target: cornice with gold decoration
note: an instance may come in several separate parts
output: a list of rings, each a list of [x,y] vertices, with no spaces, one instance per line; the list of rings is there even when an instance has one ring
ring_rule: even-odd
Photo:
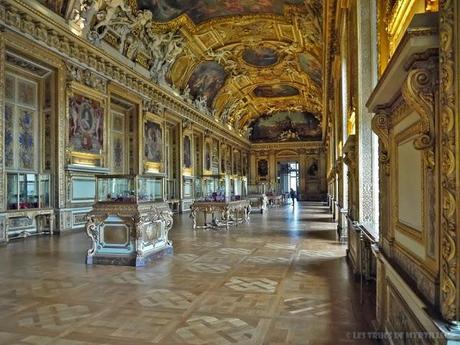
[[[206,128],[212,128],[214,132],[229,138],[234,144],[247,149],[249,145],[249,141],[215,122],[214,119],[201,114],[181,99],[155,84],[142,75],[121,63],[87,41],[71,33],[69,27],[55,21],[49,16],[23,0],[8,1],[0,5],[0,23],[18,33],[30,35],[36,42],[49,48],[66,58],[94,71],[108,79],[123,85],[131,91],[144,97],[160,103],[176,114]]]

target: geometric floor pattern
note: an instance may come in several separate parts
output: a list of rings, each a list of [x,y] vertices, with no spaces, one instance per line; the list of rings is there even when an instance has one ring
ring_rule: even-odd
[[[98,265],[86,266],[84,258],[91,242],[82,230],[63,236],[45,236],[13,241],[0,249],[0,344],[55,345],[86,345],[90,344],[141,345],[153,344],[170,345],[299,345],[372,344],[365,340],[349,340],[346,335],[354,331],[371,332],[370,322],[375,318],[370,312],[364,312],[359,301],[359,288],[352,276],[345,257],[346,246],[336,240],[336,226],[325,206],[319,203],[298,203],[295,208],[290,207],[270,208],[265,214],[253,213],[249,222],[226,231],[194,230],[188,214],[174,216],[174,226],[169,234],[174,246],[174,254],[159,259],[143,268]]]

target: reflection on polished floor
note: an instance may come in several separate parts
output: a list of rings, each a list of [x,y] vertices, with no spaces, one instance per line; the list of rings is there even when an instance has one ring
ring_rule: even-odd
[[[0,344],[7,344],[190,344],[269,344],[273,345],[296,344],[369,344],[353,338],[353,332],[370,330],[369,317],[358,308],[358,286],[352,279],[345,257],[345,246],[338,244],[335,238],[336,224],[332,222],[326,208],[318,204],[303,204],[293,209],[289,206],[271,210],[265,215],[253,214],[249,225],[242,225],[230,231],[193,231],[188,215],[177,215],[171,235],[176,253],[142,269],[127,267],[102,266],[86,267],[84,260],[89,241],[83,233],[62,236],[34,238],[10,243],[7,247],[0,248]]]

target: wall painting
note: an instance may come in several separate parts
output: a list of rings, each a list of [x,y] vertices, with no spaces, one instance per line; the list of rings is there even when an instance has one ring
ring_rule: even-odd
[[[103,149],[104,110],[100,102],[80,95],[75,95],[69,99],[69,142],[72,149],[76,151],[97,154]]]
[[[258,172],[258,176],[262,178],[266,178],[268,175],[268,162],[266,159],[262,159],[258,161],[257,168]]]
[[[184,146],[184,150],[183,155],[184,153],[183,162],[184,167],[190,169],[192,166],[192,159],[191,144],[191,140],[190,136],[186,135],[184,138],[183,144]]]
[[[161,163],[163,156],[163,135],[162,128],[160,124],[154,121],[150,120],[146,120],[144,126],[144,156],[146,161],[152,162]]]

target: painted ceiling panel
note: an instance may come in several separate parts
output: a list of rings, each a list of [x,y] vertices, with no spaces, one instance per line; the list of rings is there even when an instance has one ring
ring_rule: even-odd
[[[138,8],[151,10],[155,20],[166,22],[176,18],[185,12],[194,23],[201,23],[210,19],[220,17],[240,15],[259,14],[263,13],[268,14],[275,14],[282,15],[285,4],[301,5],[304,0],[138,0]]]
[[[321,140],[322,131],[320,122],[313,114],[304,112],[280,112],[274,114],[260,117],[251,124],[250,129],[250,140],[254,142],[265,142],[288,141],[306,140],[310,141],[315,140]]]

